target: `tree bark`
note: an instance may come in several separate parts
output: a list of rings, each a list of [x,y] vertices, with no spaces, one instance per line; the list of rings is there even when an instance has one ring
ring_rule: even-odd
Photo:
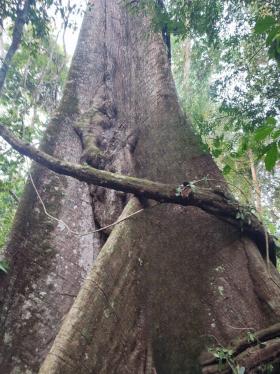
[[[72,303],[87,273],[98,253],[103,239],[100,235],[89,235],[85,237],[73,236],[64,226],[63,221],[74,231],[89,231],[98,227],[92,207],[92,198],[88,185],[64,176],[59,176],[44,168],[32,165],[32,178],[49,213],[62,221],[55,221],[45,214],[32,184],[28,182],[17,213],[10,239],[7,245],[6,255],[10,261],[10,270],[7,276],[0,274],[0,365],[2,373],[37,373],[40,365],[48,350],[64,317]],[[82,147],[80,139],[72,126],[80,111],[84,110],[91,98],[87,93],[84,73],[78,69],[84,56],[79,53],[72,65],[60,107],[48,127],[41,148],[42,150],[59,158],[72,162],[80,162]]]
[[[55,224],[48,228],[51,237],[68,246],[67,254],[92,248],[97,252],[101,243],[105,242],[72,307],[63,322],[62,327],[40,370],[40,374],[65,373],[146,373],[171,374],[200,372],[199,356],[209,345],[209,335],[213,335],[224,345],[240,333],[237,327],[260,329],[267,327],[279,319],[279,278],[273,266],[270,276],[255,244],[233,227],[196,207],[163,204],[148,210],[106,232],[99,242],[80,244],[77,238],[61,234]],[[95,0],[87,10],[65,93],[60,109],[60,121],[50,141],[59,144],[60,155],[69,160],[68,151],[74,158],[79,158],[79,153],[72,143],[75,139],[73,129],[79,134],[83,149],[81,159],[96,168],[152,180],[169,185],[179,185],[184,181],[198,180],[208,175],[210,179],[222,181],[220,173],[210,156],[203,151],[180,110],[165,48],[161,35],[151,33],[149,19],[141,14],[136,15],[123,6],[123,2],[112,0]],[[93,215],[98,227],[113,222],[125,206],[122,217],[150,204],[149,200],[91,186]],[[47,345],[42,349],[38,344],[47,335],[33,319],[28,330],[13,329],[15,337],[9,346],[6,342],[7,361],[13,362],[11,355],[15,352],[18,360],[25,356],[25,370],[35,371],[47,351]],[[37,273],[31,284],[44,285],[49,273],[54,274],[50,284],[56,285],[56,263],[46,264],[47,253],[40,248],[41,264],[45,265],[43,270]],[[7,327],[16,322],[29,296],[18,291],[17,284],[9,300],[20,298],[22,304],[13,304],[9,315],[16,315]],[[53,300],[47,295],[48,305],[31,311],[41,314],[44,310],[59,317],[63,315],[58,297]],[[79,208],[70,212],[72,221],[84,229],[90,223],[85,208]],[[37,231],[33,221],[26,229],[30,236],[30,226],[37,240],[28,241],[32,257],[40,238],[44,237],[44,231]],[[39,347],[30,364],[26,357],[27,346],[20,342],[32,339]],[[56,200],[59,210],[56,215],[68,209],[69,190],[65,198]],[[18,256],[23,256],[25,247],[17,247],[18,243],[12,236],[9,247],[11,253],[17,249]],[[19,283],[29,282],[28,261],[22,268]],[[219,189],[226,192],[226,183],[211,181],[210,187]],[[46,228],[46,217],[42,216],[35,220],[42,230]],[[68,273],[61,286],[66,286],[71,278]],[[53,250],[57,254],[61,246],[54,243]],[[60,324],[58,320],[52,327],[54,334]],[[22,222],[15,225],[14,235],[20,228]],[[42,189],[46,179],[39,178]],[[44,323],[47,314],[43,314],[40,323]],[[13,365],[7,366],[11,372],[17,366]],[[71,111],[70,120],[62,120],[68,117],[67,111]],[[51,190],[45,200],[53,196]],[[31,209],[27,202],[24,210]],[[63,131],[73,134],[66,137]],[[34,216],[35,212],[29,211],[29,216]]]

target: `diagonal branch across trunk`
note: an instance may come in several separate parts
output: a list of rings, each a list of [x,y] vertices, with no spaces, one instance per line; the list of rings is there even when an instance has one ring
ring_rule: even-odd
[[[172,203],[186,206],[189,205],[198,207],[207,212],[235,226],[245,233],[256,242],[261,253],[265,258],[267,242],[268,238],[269,256],[271,261],[275,264],[276,260],[275,250],[276,246],[273,237],[267,234],[263,225],[255,215],[241,206],[237,201],[222,194],[209,189],[204,189],[197,187],[192,183],[183,183],[187,185],[180,187],[180,186],[165,184],[144,179],[127,176],[120,174],[98,169],[85,165],[74,164],[69,162],[60,160],[26,143],[19,139],[4,126],[0,124],[0,136],[8,142],[19,153],[28,157],[42,165],[59,174],[66,175],[87,183],[111,189],[133,194],[140,198],[152,199],[164,203]]]

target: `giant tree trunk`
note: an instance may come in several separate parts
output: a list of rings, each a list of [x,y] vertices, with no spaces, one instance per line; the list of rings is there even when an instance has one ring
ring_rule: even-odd
[[[58,178],[48,171],[38,169],[36,182],[40,183],[42,196],[50,204],[54,198],[55,206],[51,212],[67,222],[71,219],[76,231],[88,231],[94,220],[100,227],[113,221],[125,206],[122,217],[144,206],[145,211],[115,227],[97,240],[90,236],[85,242],[81,237],[60,230],[62,225],[51,224],[42,212],[38,213],[38,203],[29,185],[20,210],[9,246],[9,252],[14,260],[12,273],[4,283],[9,291],[4,290],[3,361],[6,372],[35,372],[51,342],[70,303],[65,303],[59,293],[69,293],[70,282],[74,282],[76,291],[82,277],[84,264],[81,258],[92,252],[91,259],[99,250],[101,242],[106,242],[66,318],[49,354],[40,369],[40,373],[96,373],[101,374],[146,373],[171,374],[200,372],[198,358],[209,342],[210,335],[223,344],[240,333],[240,328],[253,328],[257,330],[277,321],[280,313],[279,290],[268,274],[263,260],[254,244],[233,227],[195,208],[162,204],[153,208],[151,201],[140,201],[133,197],[91,186],[92,210],[77,202],[73,207],[69,201],[84,198],[87,193],[86,187],[68,178],[59,178],[58,193],[54,181],[46,190],[47,178]],[[149,19],[141,15],[134,15],[125,8],[122,1],[110,0],[95,0],[86,13],[60,111],[59,120],[52,125],[51,141],[58,156],[86,161],[96,167],[167,183],[181,183],[186,180],[197,180],[207,176],[217,181],[211,184],[226,188],[219,171],[210,156],[203,151],[180,110],[164,44],[160,35],[150,32]],[[67,269],[68,259],[81,265],[76,271]],[[79,134],[84,149],[81,155],[73,129]],[[271,268],[272,276],[277,277],[276,272]]]

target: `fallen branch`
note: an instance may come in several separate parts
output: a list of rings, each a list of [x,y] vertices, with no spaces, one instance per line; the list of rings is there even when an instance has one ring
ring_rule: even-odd
[[[267,328],[251,334],[254,336],[254,340],[249,341],[248,337],[239,338],[232,341],[228,348],[232,351],[231,358],[239,367],[244,367],[248,373],[255,373],[257,368],[269,363],[269,364],[278,363],[280,362],[280,322]],[[225,362],[221,368],[221,363],[219,363],[219,359],[209,352],[202,354],[200,362],[203,374],[228,374],[232,373],[232,368]]]
[[[155,182],[149,180],[132,177],[93,168],[89,166],[76,164],[60,160],[42,151],[19,139],[8,130],[5,126],[0,124],[0,136],[4,139],[16,150],[21,154],[30,158],[42,165],[59,174],[70,176],[83,182],[128,193],[131,193],[139,197],[150,199],[164,203],[172,203],[187,206],[195,206],[200,208],[206,212],[219,218],[229,223],[245,233],[255,241],[263,257],[266,255],[266,232],[262,224],[254,214],[239,205],[237,201],[231,198],[226,197],[223,193],[217,192],[207,189],[200,188],[191,183],[180,189],[180,186]],[[268,239],[269,255],[271,261],[276,265],[276,257],[275,253],[276,246],[273,237],[269,235]]]

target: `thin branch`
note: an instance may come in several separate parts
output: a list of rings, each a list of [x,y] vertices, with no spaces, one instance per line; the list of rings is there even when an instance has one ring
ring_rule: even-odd
[[[240,330],[251,331],[249,330],[255,331],[255,328],[247,327],[235,327],[228,324],[225,326],[227,326],[232,329]]]
[[[16,194],[11,190],[8,191],[11,196],[18,205],[19,201],[19,200]]]
[[[248,57],[247,64],[249,65],[248,63],[252,61],[251,60],[255,58],[263,49],[265,46],[265,44],[262,44],[260,48],[255,51],[250,57]]]
[[[19,139],[8,130],[5,126],[0,124],[0,135],[4,139],[16,150],[20,153],[32,159],[42,165],[59,174],[70,176],[83,182],[128,193],[131,193],[141,198],[152,199],[159,202],[172,203],[187,206],[189,205],[198,207],[206,212],[219,218],[231,224],[246,233],[249,237],[255,241],[263,257],[265,257],[266,251],[266,239],[262,224],[259,220],[253,213],[244,210],[237,201],[214,191],[206,191],[195,186],[188,186],[181,192],[179,186],[150,181],[150,180],[132,177],[93,168],[89,166],[76,164],[60,160],[42,151]],[[270,260],[275,264],[276,263],[275,246],[273,236],[268,236]],[[239,215],[242,210],[242,219]]]

